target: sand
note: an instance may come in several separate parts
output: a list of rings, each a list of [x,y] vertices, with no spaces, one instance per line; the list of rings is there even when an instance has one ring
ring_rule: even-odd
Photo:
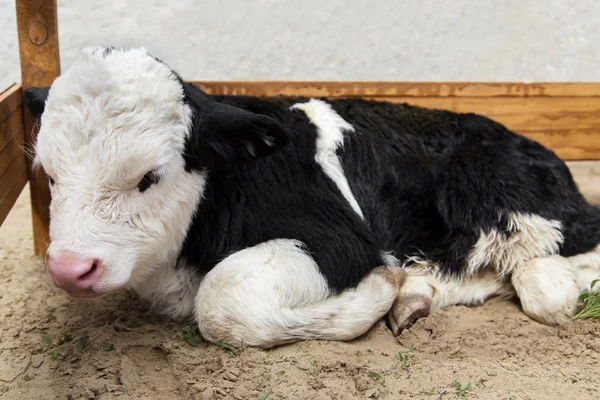
[[[495,298],[479,307],[454,306],[422,319],[396,339],[382,321],[362,337],[349,343],[317,341],[303,342],[266,351],[252,348],[233,351],[195,339],[195,330],[184,334],[186,324],[157,320],[147,313],[144,304],[129,293],[122,292],[94,301],[73,300],[50,284],[41,260],[33,255],[28,193],[26,189],[0,230],[0,398],[15,399],[407,399],[457,399],[463,394],[468,399],[600,399],[600,321],[574,321],[557,328],[541,325],[522,313],[516,300]],[[600,202],[600,163],[570,164],[582,190],[595,201]],[[470,382],[471,392],[463,393]]]

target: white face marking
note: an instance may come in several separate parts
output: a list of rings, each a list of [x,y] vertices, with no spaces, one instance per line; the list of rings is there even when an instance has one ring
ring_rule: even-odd
[[[191,111],[182,101],[183,89],[166,66],[155,60],[143,49],[123,51],[115,50],[105,57],[101,48],[86,48],[79,60],[52,84],[43,116],[36,146],[36,163],[42,166],[55,183],[51,187],[52,198],[49,254],[54,257],[62,250],[101,260],[104,265],[104,275],[91,289],[98,292],[104,292],[144,279],[161,265],[174,263],[203,190],[205,179],[202,174],[185,172],[182,154],[191,123]],[[155,171],[160,180],[141,193],[136,186],[148,171]]]
[[[303,111],[317,129],[317,136],[315,160],[329,177],[337,186],[344,197],[359,216],[364,219],[363,214],[351,190],[344,172],[339,158],[336,153],[337,149],[343,146],[344,138],[344,132],[354,132],[354,128],[338,114],[334,111],[330,104],[318,99],[311,99],[310,101],[293,105],[290,109]]]

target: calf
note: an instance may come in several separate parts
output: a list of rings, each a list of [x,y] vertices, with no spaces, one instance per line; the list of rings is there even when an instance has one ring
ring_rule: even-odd
[[[74,297],[95,297],[128,285],[158,311],[175,318],[195,318],[206,340],[266,347],[304,339],[350,340],[360,336],[386,314],[394,335],[434,309],[456,304],[477,305],[491,296],[516,292],[527,315],[546,324],[562,324],[576,312],[577,298],[600,273],[600,210],[584,201],[564,163],[542,146],[482,116],[355,99],[335,100],[292,98],[266,99],[242,96],[208,96],[142,49],[85,48],[81,57],[48,88],[35,88],[25,91],[26,103],[41,119],[34,162],[48,173],[52,200],[47,270],[55,283]]]

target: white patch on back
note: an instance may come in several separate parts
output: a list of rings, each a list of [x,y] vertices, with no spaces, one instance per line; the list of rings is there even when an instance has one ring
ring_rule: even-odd
[[[267,347],[289,342],[312,339],[341,340],[351,340],[364,333],[389,310],[396,296],[396,289],[383,275],[371,274],[362,280],[356,288],[346,290],[333,296],[315,261],[298,241],[286,239],[276,239],[234,253],[222,261],[206,275],[200,286],[196,300],[196,316],[202,336],[210,341],[225,342],[236,346],[244,345]]]
[[[344,132],[354,132],[354,128],[338,114],[334,111],[330,104],[318,99],[312,99],[305,103],[298,103],[289,108],[292,110],[297,109],[303,111],[311,121],[311,123],[317,127],[317,136],[315,160],[329,177],[337,186],[344,197],[359,216],[364,219],[363,214],[351,190],[336,151],[343,146],[344,138]]]
[[[472,249],[468,257],[466,274],[471,275],[483,268],[491,265],[500,275],[507,275],[517,270],[527,261],[538,257],[542,257],[557,253],[564,239],[561,229],[562,225],[559,221],[546,219],[536,215],[521,213],[509,213],[508,218],[508,225],[506,229],[510,232],[508,236],[495,228],[486,233],[482,232],[478,240]]]

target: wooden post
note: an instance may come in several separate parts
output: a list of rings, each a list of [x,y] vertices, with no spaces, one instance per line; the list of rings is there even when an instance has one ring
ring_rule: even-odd
[[[60,67],[57,22],[57,0],[16,0],[17,22],[22,82],[23,90],[35,86],[49,86],[60,73]],[[49,242],[49,213],[50,195],[47,178],[43,171],[34,172],[31,167],[32,162],[28,161],[28,171],[31,199],[34,246],[36,255],[44,256]],[[34,118],[28,109],[23,109],[25,141],[27,148],[32,148],[37,130]]]

